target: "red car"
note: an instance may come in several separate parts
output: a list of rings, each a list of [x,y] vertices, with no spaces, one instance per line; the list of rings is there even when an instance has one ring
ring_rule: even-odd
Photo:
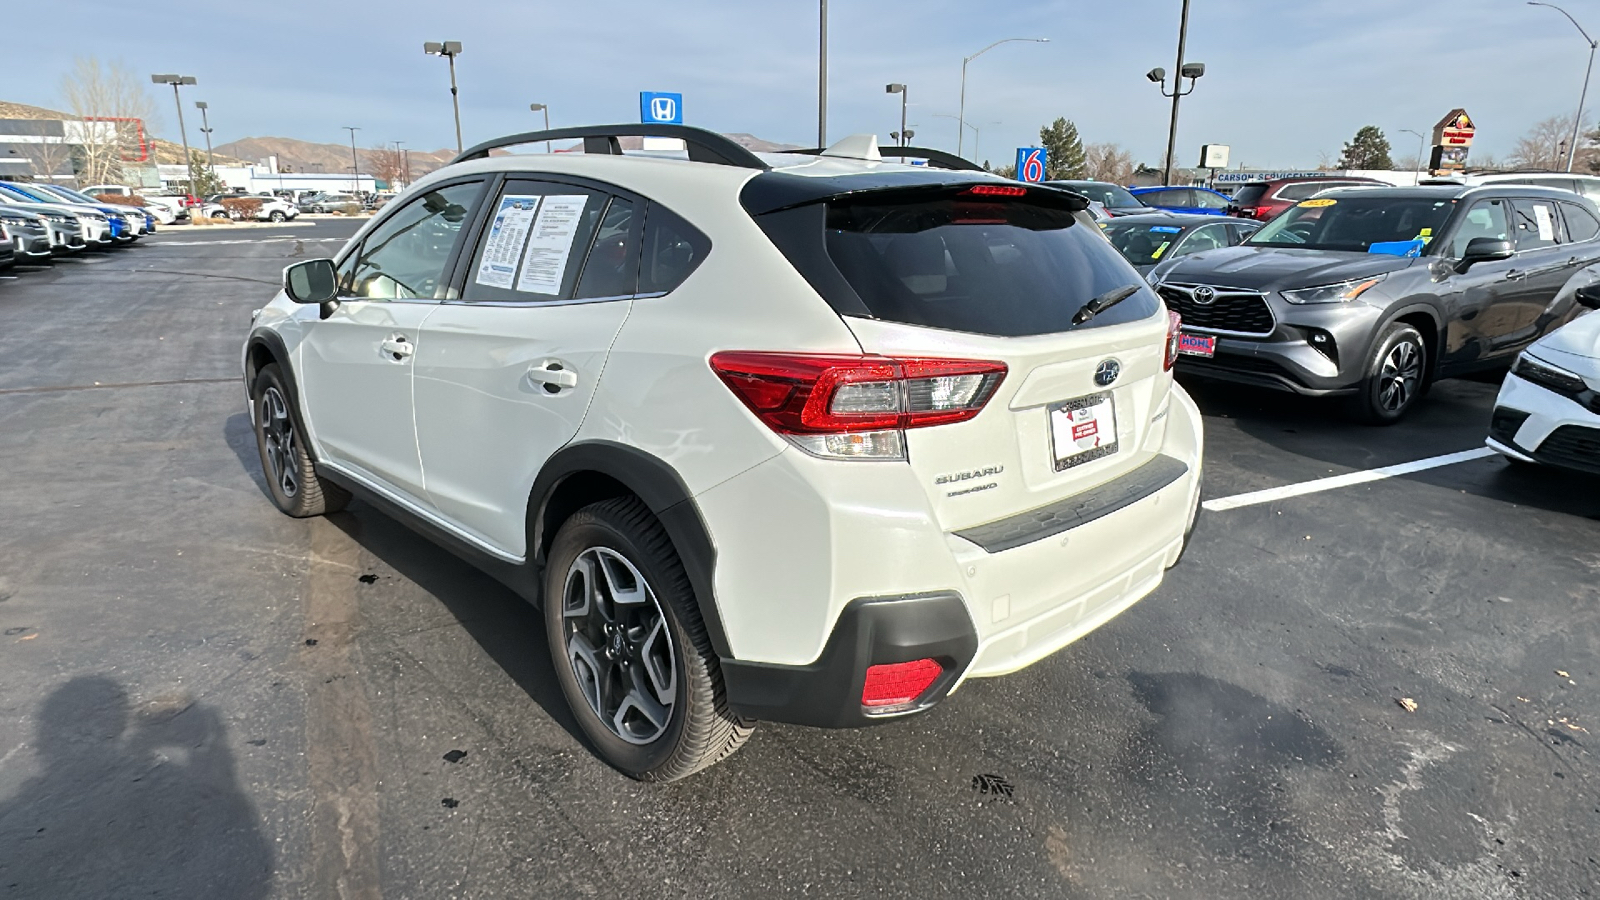
[[[1323,191],[1335,188],[1367,185],[1386,186],[1385,182],[1369,178],[1346,176],[1325,177],[1292,177],[1242,184],[1233,195],[1227,211],[1231,215],[1263,221],[1268,221],[1302,201],[1310,198]]]

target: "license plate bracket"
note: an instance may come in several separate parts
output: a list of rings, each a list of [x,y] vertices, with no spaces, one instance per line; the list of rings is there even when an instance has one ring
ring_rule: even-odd
[[[1054,469],[1058,472],[1116,454],[1118,446],[1114,396],[1109,392],[1103,392],[1051,405],[1048,409],[1049,425]]]

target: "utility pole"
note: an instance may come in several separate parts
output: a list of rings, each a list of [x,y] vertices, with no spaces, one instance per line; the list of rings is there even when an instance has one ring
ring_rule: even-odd
[[[958,110],[958,148],[957,155],[961,156],[964,148],[965,100],[967,69],[969,63],[990,50],[1002,44],[1014,42],[1026,42],[1045,43],[1049,42],[1049,38],[1007,38],[992,43],[968,57],[963,57],[961,79],[960,98]]]
[[[350,133],[352,157],[352,194],[359,192],[359,166],[356,149],[355,132],[361,129],[358,127],[344,126]]]
[[[402,178],[404,184],[409,187],[411,180],[407,154],[403,147],[404,141],[392,141],[395,145],[403,173]]]
[[[1170,185],[1174,165],[1176,130],[1178,126],[1180,101],[1183,94],[1179,87],[1183,72],[1190,4],[1190,0],[1182,0],[1180,30],[1175,71],[1175,83],[1172,98],[1172,106],[1168,142],[1163,180],[1163,185]]]
[[[828,13],[827,0],[820,0],[820,21],[819,70],[818,147],[827,147],[826,127],[827,113],[828,69],[827,53],[828,49]]]
[[[454,60],[462,51],[462,43],[457,41],[447,41],[443,42],[425,42],[424,48],[426,54],[447,57],[449,64],[452,100],[454,111],[455,126],[458,148],[458,154],[462,152],[463,148],[459,109],[459,98],[454,65]]]

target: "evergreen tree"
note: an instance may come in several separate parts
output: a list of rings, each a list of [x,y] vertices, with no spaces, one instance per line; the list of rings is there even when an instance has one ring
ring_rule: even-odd
[[[1345,144],[1337,166],[1341,170],[1390,170],[1395,168],[1390,156],[1390,144],[1379,127],[1369,125],[1360,128],[1351,141]]]
[[[1063,117],[1040,129],[1040,143],[1046,150],[1046,180],[1059,180],[1085,178],[1087,167],[1085,151],[1076,125]]]
[[[189,178],[191,186],[191,193],[200,197],[205,197],[212,194],[225,192],[225,186],[213,174],[198,151],[191,150],[189,173]]]

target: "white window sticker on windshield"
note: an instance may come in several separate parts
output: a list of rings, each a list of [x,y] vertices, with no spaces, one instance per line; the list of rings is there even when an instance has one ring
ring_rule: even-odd
[[[475,278],[476,283],[497,288],[511,288],[515,274],[518,257],[525,243],[540,200],[540,195],[505,195],[486,239],[480,265]]]
[[[1534,210],[1539,239],[1545,241],[1554,241],[1554,236],[1553,222],[1550,208],[1544,205],[1535,205]]]
[[[560,293],[568,258],[588,197],[584,195],[556,195],[544,198],[533,225],[522,260],[521,273],[515,286],[518,291],[555,295]]]

